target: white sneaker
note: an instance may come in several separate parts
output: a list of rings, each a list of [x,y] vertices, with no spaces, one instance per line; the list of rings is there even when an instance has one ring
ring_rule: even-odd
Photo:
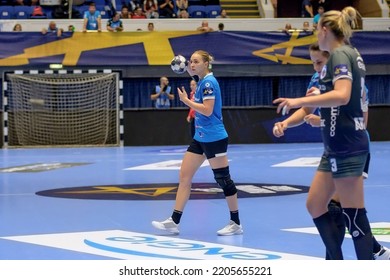
[[[243,233],[243,231],[242,226],[235,223],[234,221],[230,220],[229,224],[225,226],[225,227],[218,231],[217,232],[218,235],[226,236],[233,235],[238,235]]]
[[[158,222],[160,221],[152,221],[152,225],[156,228],[158,229],[167,231],[171,233],[178,234],[179,234],[179,225],[174,222],[170,216],[169,218],[164,221]]]
[[[390,260],[390,252],[389,248],[387,248],[383,246],[381,246],[381,250],[377,253],[373,254],[375,255],[373,256],[374,260]]]

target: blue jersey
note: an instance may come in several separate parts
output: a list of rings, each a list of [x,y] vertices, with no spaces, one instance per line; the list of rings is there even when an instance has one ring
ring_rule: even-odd
[[[95,12],[96,13],[92,14],[88,11],[87,10],[84,14],[84,19],[87,18],[88,20],[86,28],[88,30],[98,30],[98,18],[102,17],[101,16],[99,11],[95,11]]]
[[[172,93],[171,92],[171,87],[169,86],[167,86],[164,93],[161,93],[159,97],[155,100],[155,108],[160,109],[166,109],[170,108],[170,102],[168,94]],[[158,85],[157,84],[155,91],[157,93],[159,93],[161,91],[161,87]]]
[[[312,76],[307,88],[308,91],[311,87],[315,87],[319,89],[319,73],[317,72],[315,72]],[[319,110],[321,109],[317,108],[314,113],[315,114],[319,115],[320,114]]]
[[[203,103],[204,100],[213,99],[215,100],[213,111],[210,116],[206,116],[196,111],[195,118],[195,132],[194,139],[200,142],[212,142],[220,140],[228,137],[226,130],[223,123],[222,112],[222,101],[221,92],[219,84],[215,78],[212,73],[208,73],[203,79],[199,81],[195,92],[194,101],[197,103]]]

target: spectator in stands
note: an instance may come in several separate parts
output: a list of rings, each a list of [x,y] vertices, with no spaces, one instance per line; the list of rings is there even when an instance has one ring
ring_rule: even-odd
[[[116,13],[112,18],[107,21],[107,23],[106,27],[108,31],[113,32],[119,32],[123,31],[123,24],[120,18],[120,13]]]
[[[62,33],[63,33],[63,29],[56,26],[56,22],[54,21],[50,21],[48,28],[43,28],[41,32],[44,35],[48,33],[56,33],[57,35],[57,37],[61,37]]]
[[[145,0],[143,3],[143,10],[145,13],[147,18],[159,18],[158,7],[157,0]]]
[[[131,18],[134,19],[145,19],[147,18],[143,11],[141,7],[137,7],[134,11],[134,12]]]
[[[176,18],[176,14],[174,10],[174,2],[171,0],[158,0],[159,13],[160,17],[169,18]]]
[[[84,19],[83,28],[83,32],[85,32],[88,30],[96,30],[99,32],[101,32],[102,28],[101,23],[101,17],[100,12],[96,10],[96,6],[94,2],[93,2],[89,4],[89,8],[88,11],[85,12],[83,17]]]
[[[188,11],[184,10],[181,10],[178,14],[178,18],[188,18],[190,17]]]
[[[68,32],[74,32],[75,30],[75,26],[73,25],[69,25],[68,28]]]
[[[307,18],[313,18],[313,11],[312,7],[311,0],[303,0],[302,3],[302,17]]]
[[[290,23],[286,23],[284,28],[280,28],[279,30],[284,31],[282,32],[286,32],[285,33],[290,35],[291,33],[292,32],[297,29],[293,28],[291,24]]]
[[[310,25],[309,21],[304,21],[303,24],[302,28],[304,32],[309,32],[313,31],[311,27],[310,29]]]
[[[324,12],[328,11],[329,9],[330,11],[331,0],[318,0],[317,8],[317,10],[319,6],[322,6],[324,8]]]
[[[271,0],[271,3],[273,7],[274,13],[274,18],[277,18],[278,17],[277,8],[277,0]]]
[[[176,0],[176,2],[177,16],[180,18],[185,18],[184,14],[188,14],[188,8],[189,4],[188,0]]]
[[[130,14],[128,6],[124,5],[123,7],[122,5],[120,16],[123,19],[131,19],[131,12]]]
[[[227,16],[227,11],[224,9],[222,9],[220,13],[221,14],[216,17],[217,18],[229,18],[228,14]]]
[[[153,30],[154,32],[154,23],[153,22],[149,22],[147,27],[148,31],[152,32]]]
[[[14,25],[13,30],[13,31],[17,32],[21,32],[22,30],[22,25],[18,23]]]
[[[324,7],[323,6],[319,6],[317,10],[318,13],[314,16],[313,21],[313,29],[316,29],[320,18],[321,16],[325,11]]]
[[[214,31],[213,28],[209,27],[209,25],[207,20],[206,20],[202,21],[202,22],[201,26],[197,28],[198,31],[205,32],[210,32]]]
[[[171,107],[170,100],[172,100],[176,97],[172,93],[171,87],[169,85],[169,81],[167,77],[163,75],[160,79],[160,84],[156,86],[152,94],[151,93],[151,98],[154,102],[155,108],[160,109],[168,109]]]
[[[219,31],[223,31],[224,29],[224,24],[223,23],[219,23],[218,25],[218,29]]]

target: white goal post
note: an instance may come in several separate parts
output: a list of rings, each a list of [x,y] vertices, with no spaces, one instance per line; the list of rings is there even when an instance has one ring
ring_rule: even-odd
[[[48,70],[44,71],[26,71],[5,72],[3,76],[3,125],[4,147],[13,147],[100,146],[120,146],[123,132],[122,121],[123,117],[122,104],[120,73],[109,70],[89,70],[85,72],[78,70],[70,72],[66,70]]]

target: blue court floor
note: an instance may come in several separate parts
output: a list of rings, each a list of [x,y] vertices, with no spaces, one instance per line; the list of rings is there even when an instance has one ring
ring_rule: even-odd
[[[239,190],[239,205],[244,234],[240,236],[217,237],[216,231],[227,224],[229,217],[226,202],[214,181],[212,171],[207,164],[200,168],[194,179],[193,192],[184,212],[180,226],[180,235],[168,235],[153,228],[150,221],[166,219],[171,214],[178,181],[178,173],[185,146],[151,147],[0,149],[0,260],[90,260],[123,259],[151,260],[156,259],[261,259],[265,260],[292,259],[320,259],[324,257],[324,247],[305,208],[307,192],[322,150],[322,143],[301,144],[276,144],[230,145],[228,153],[231,174]],[[389,178],[390,142],[373,142],[369,177],[365,182],[366,204],[370,221],[377,241],[390,248],[390,182]],[[343,244],[345,259],[356,259],[351,239],[347,237]]]

